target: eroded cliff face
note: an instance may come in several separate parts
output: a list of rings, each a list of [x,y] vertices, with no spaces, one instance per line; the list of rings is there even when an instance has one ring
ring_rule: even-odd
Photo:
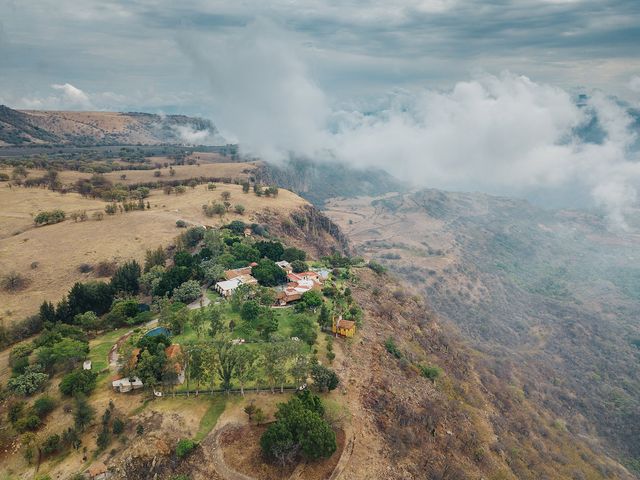
[[[313,257],[318,258],[336,252],[343,254],[351,253],[348,239],[337,225],[313,205],[303,205],[288,216],[284,216],[276,212],[263,212],[257,216],[257,220],[268,228],[269,233],[280,238],[293,245],[306,251]]]

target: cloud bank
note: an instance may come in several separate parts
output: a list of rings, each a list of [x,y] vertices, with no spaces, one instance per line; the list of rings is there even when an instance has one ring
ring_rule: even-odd
[[[297,155],[317,159],[336,159],[360,167],[378,167],[417,185],[459,190],[478,190],[492,193],[542,198],[545,192],[553,192],[560,204],[575,206],[575,198],[589,197],[591,205],[604,208],[615,227],[626,228],[625,215],[635,201],[640,181],[640,158],[633,148],[638,134],[631,129],[633,119],[615,100],[596,90],[578,102],[574,94],[563,89],[508,72],[498,75],[478,74],[445,90],[422,88],[395,92],[355,107],[336,102],[314,82],[312,65],[306,64],[297,49],[295,37],[269,24],[250,24],[241,37],[228,39],[229,44],[203,50],[191,39],[182,40],[183,49],[193,61],[195,68],[209,80],[212,90],[216,123],[230,130],[239,140],[244,151],[274,161]],[[585,129],[598,129],[602,138],[594,142],[579,133]]]

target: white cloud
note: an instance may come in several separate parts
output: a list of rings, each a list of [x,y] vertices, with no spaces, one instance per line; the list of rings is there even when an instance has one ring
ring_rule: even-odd
[[[639,93],[640,93],[640,76],[635,76],[630,79],[630,80],[628,84],[628,88],[633,91]]]
[[[54,89],[62,92],[62,96],[61,100],[64,105],[68,105],[70,107],[87,108],[91,108],[92,104],[87,94],[80,89],[68,83],[63,84],[54,84],[50,86]]]
[[[63,84],[54,84],[50,87],[59,93],[52,94],[45,97],[25,97],[18,100],[15,103],[16,108],[30,109],[71,110],[85,110],[95,108],[88,94],[68,82]]]
[[[624,215],[635,200],[636,190],[640,184],[640,167],[636,153],[629,152],[637,136],[629,130],[631,119],[618,104],[597,91],[589,98],[587,108],[579,108],[566,90],[506,72],[500,75],[481,74],[469,81],[459,82],[450,90],[417,89],[410,92],[396,92],[384,101],[376,98],[375,107],[369,111],[335,108],[331,99],[311,78],[312,65],[305,65],[295,38],[270,24],[258,23],[250,26],[228,45],[198,46],[193,40],[184,44],[196,66],[210,80],[217,107],[213,113],[217,124],[229,129],[249,152],[274,160],[286,158],[291,152],[317,159],[338,159],[354,165],[380,167],[417,185],[462,190],[480,190],[496,194],[527,195],[550,189],[569,200],[579,191],[591,194],[592,203],[605,209],[613,223],[624,228]],[[596,114],[606,135],[602,144],[586,143],[574,133]]]

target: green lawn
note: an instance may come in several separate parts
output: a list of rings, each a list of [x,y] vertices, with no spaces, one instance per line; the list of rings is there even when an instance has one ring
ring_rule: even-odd
[[[92,361],[92,371],[99,372],[108,367],[108,353],[115,342],[123,335],[131,329],[131,327],[124,327],[104,334],[90,341],[90,350],[88,358]]]
[[[201,419],[198,431],[195,436],[194,440],[197,442],[203,440],[216,424],[218,419],[225,409],[227,399],[221,395],[216,395],[211,397],[209,408]]]

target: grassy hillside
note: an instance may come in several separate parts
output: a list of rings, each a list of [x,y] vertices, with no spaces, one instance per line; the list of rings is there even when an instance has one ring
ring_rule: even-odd
[[[96,277],[97,272],[81,273],[78,268],[84,263],[94,267],[101,261],[113,261],[121,263],[129,259],[142,260],[146,249],[169,245],[180,232],[176,227],[176,221],[180,220],[197,225],[215,225],[239,219],[249,223],[259,222],[263,216],[287,217],[294,211],[308,203],[289,191],[281,190],[276,198],[258,197],[252,193],[243,193],[241,185],[232,184],[216,184],[216,190],[209,190],[207,184],[187,188],[185,193],[167,195],[161,190],[152,190],[145,202],[149,202],[150,209],[106,215],[99,222],[92,218],[93,213],[104,212],[107,202],[97,199],[85,198],[75,193],[62,194],[43,189],[17,187],[7,188],[6,182],[0,182],[0,202],[3,206],[0,219],[0,272],[18,271],[30,281],[26,288],[14,293],[0,291],[1,317],[5,322],[11,323],[35,313],[43,300],[60,298],[75,281]],[[58,224],[35,227],[31,214],[59,208],[69,214],[85,210],[90,220],[74,222],[70,218]],[[222,191],[229,191],[231,205],[242,204],[246,209],[243,215],[230,211],[222,216],[206,217],[201,206],[211,201],[221,201]]]
[[[209,121],[197,118],[192,118],[181,115],[171,115],[163,116],[141,113],[54,111],[19,111],[0,105],[0,145],[16,145],[23,146],[45,144],[65,145],[70,144],[81,146],[94,145],[132,145],[139,144],[150,145],[168,143],[179,144],[191,142],[183,136],[183,131],[198,132],[205,137],[213,137],[216,133],[216,129]]]

